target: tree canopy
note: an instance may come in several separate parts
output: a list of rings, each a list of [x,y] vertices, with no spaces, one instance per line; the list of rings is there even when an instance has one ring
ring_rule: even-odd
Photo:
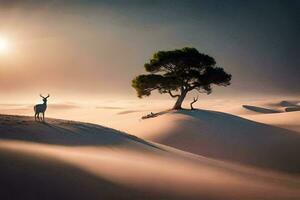
[[[185,48],[168,51],[160,51],[154,54],[150,61],[144,64],[145,70],[150,73],[137,76],[132,81],[132,87],[134,87],[137,92],[137,97],[149,96],[155,90],[162,94],[167,93],[172,97],[177,99],[176,103],[173,108],[176,109],[181,109],[181,105],[187,93],[195,89],[199,92],[209,94],[212,92],[212,85],[214,84],[220,86],[226,86],[230,85],[231,75],[225,72],[223,68],[216,66],[216,62],[215,59],[208,55],[201,53],[196,48],[185,47]]]

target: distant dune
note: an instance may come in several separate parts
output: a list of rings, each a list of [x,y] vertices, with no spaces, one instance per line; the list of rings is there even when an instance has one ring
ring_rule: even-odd
[[[265,114],[272,113],[291,112],[296,111],[300,111],[300,106],[298,105],[299,101],[284,101],[276,102],[266,101],[263,103],[259,103],[261,104],[260,106],[254,105],[256,106],[250,105],[243,105],[243,109],[244,108],[248,110],[253,111],[257,113],[261,113]]]
[[[300,111],[300,106],[292,106],[294,107],[289,107],[285,108],[285,111],[288,112]]]
[[[270,109],[266,108],[258,107],[257,106],[243,105],[243,108],[256,112],[261,113],[266,113],[264,114],[271,113],[280,113],[280,111]]]
[[[273,172],[199,156],[145,140],[140,139],[135,136],[97,125],[70,121],[52,119],[44,123],[37,123],[30,117],[1,115],[0,120],[0,199],[223,199],[296,199],[300,197],[300,180],[298,176],[293,176],[280,172]],[[185,113],[174,113],[170,116],[189,116]],[[220,118],[215,122],[210,114],[206,118],[216,124]],[[289,153],[293,155],[293,142]],[[230,124],[224,124],[227,130]],[[168,115],[161,115],[161,120]],[[234,121],[239,119],[230,119]]]
[[[283,100],[285,101],[281,101],[279,104],[280,106],[285,107],[292,107],[297,106],[298,103],[300,103],[300,101],[289,101]]]
[[[300,135],[300,110],[299,101],[297,100],[290,100],[278,101],[270,99],[271,100],[267,100],[258,102],[253,102],[251,103],[255,106],[252,107],[257,107],[271,110],[276,112],[272,113],[268,113],[266,116],[265,114],[267,113],[260,112],[256,110],[254,110],[247,112],[240,111],[240,112],[239,116],[258,122],[263,123],[274,126],[287,129],[298,132]]]

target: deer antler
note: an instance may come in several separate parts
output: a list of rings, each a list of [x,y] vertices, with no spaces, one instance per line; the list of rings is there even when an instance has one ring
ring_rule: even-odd
[[[51,96],[49,95],[49,93],[47,97],[45,97],[40,94],[40,96],[43,98],[47,98]]]

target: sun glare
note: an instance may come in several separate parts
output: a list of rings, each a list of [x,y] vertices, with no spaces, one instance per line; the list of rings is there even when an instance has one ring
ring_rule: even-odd
[[[8,52],[9,50],[9,41],[5,38],[0,38],[0,53],[3,54]]]

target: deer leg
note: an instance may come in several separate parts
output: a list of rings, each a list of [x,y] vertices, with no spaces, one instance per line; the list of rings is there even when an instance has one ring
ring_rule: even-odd
[[[42,113],[43,117],[43,122],[44,120],[44,112]]]
[[[37,113],[37,117],[38,121],[40,121],[40,117],[39,114],[41,113]]]

